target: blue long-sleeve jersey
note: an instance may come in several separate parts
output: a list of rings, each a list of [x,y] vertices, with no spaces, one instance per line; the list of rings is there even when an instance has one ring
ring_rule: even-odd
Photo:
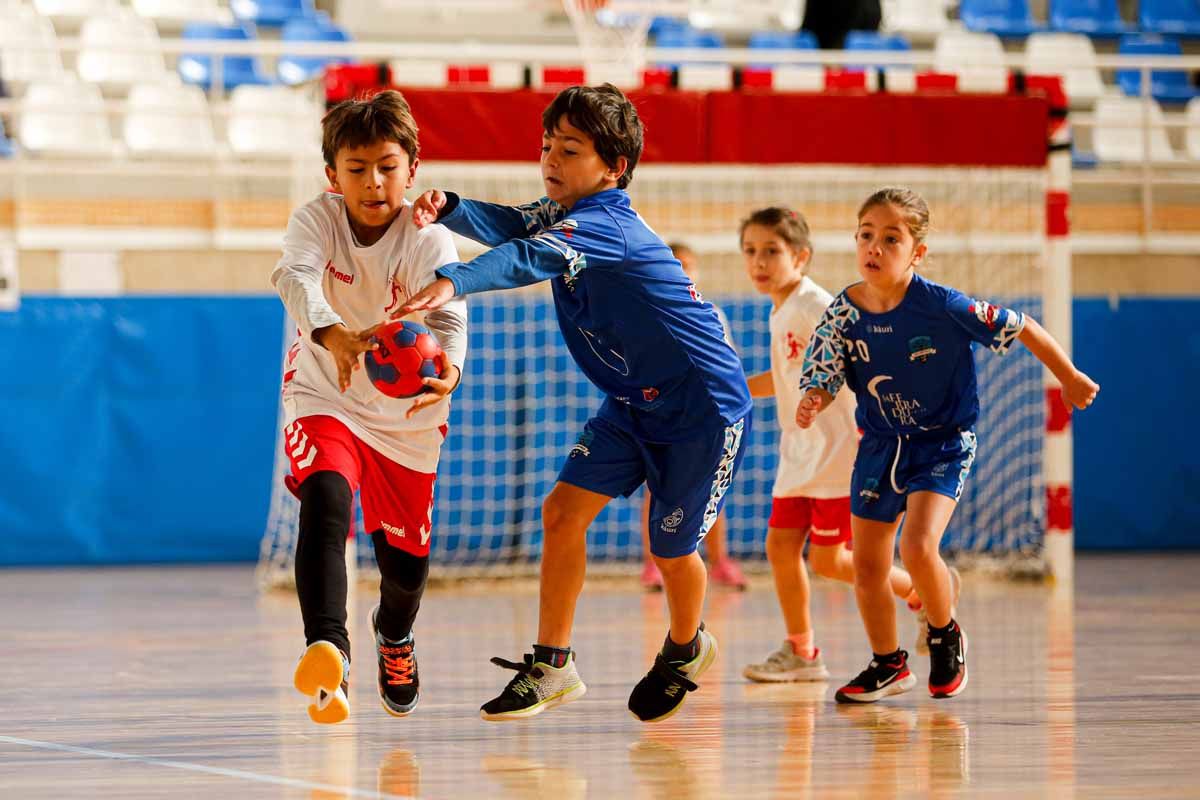
[[[547,198],[518,208],[467,200],[450,193],[438,221],[453,231],[494,248],[469,262],[444,265],[436,273],[452,282],[458,294],[517,287],[551,279],[558,321],[568,348],[586,376],[609,397],[600,414],[648,442],[671,442],[690,438],[712,427],[730,425],[745,416],[752,404],[740,360],[725,339],[721,323],[711,304],[704,301],[664,242],[632,208],[626,192],[611,188],[580,200],[569,212]]]

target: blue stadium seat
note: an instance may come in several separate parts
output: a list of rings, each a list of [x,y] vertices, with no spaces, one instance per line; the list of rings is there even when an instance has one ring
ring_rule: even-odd
[[[248,22],[267,27],[280,27],[290,20],[314,17],[315,11],[312,0],[231,0],[230,7],[237,21]]]
[[[845,50],[896,52],[907,52],[911,50],[911,46],[907,39],[898,34],[883,34],[873,31],[849,31],[846,37],[845,44]],[[859,64],[850,64],[845,68],[849,71],[865,71],[867,66]]]
[[[263,70],[256,56],[223,56],[221,64],[223,88],[227,90],[240,85],[263,85],[273,83]],[[182,38],[200,41],[207,40],[248,41],[257,39],[251,26],[234,24],[227,26],[210,23],[190,23],[184,29]],[[184,53],[179,58],[178,71],[184,82],[209,88],[213,79],[212,55],[200,53]]]
[[[349,42],[353,40],[346,30],[332,23],[325,14],[319,12],[314,17],[289,20],[283,27],[281,37],[283,41],[312,42]],[[328,65],[350,63],[351,59],[343,57],[333,57],[282,55],[278,61],[277,70],[280,81],[289,84],[299,84],[320,75]]]
[[[1151,97],[1162,103],[1185,103],[1200,93],[1189,81],[1189,74],[1183,70],[1153,70],[1151,74]],[[1182,49],[1178,39],[1154,34],[1140,34],[1123,37],[1119,46],[1119,54],[1153,56],[1182,56]],[[1139,70],[1119,70],[1116,77],[1118,85],[1127,96],[1137,96],[1141,94],[1141,76]]]
[[[747,44],[750,49],[767,50],[814,50],[819,49],[818,39],[811,31],[799,30],[801,31],[763,31],[752,33]],[[750,64],[751,69],[770,69],[775,63],[767,61]]]
[[[1040,30],[1040,26],[1033,19],[1027,0],[962,0],[959,11],[960,18],[968,30],[993,33],[1003,37],[1024,37],[1035,31]]]
[[[688,27],[683,28],[668,28],[660,31],[655,41],[655,47],[666,48],[718,49],[725,47],[723,38],[720,34],[710,31],[701,31]],[[658,66],[676,70],[679,66],[679,62],[673,63],[662,63]]]
[[[1131,31],[1130,26],[1123,21],[1118,10],[1117,0],[1051,0],[1049,14],[1050,27],[1057,31],[1079,33],[1098,38],[1114,38]]]
[[[652,20],[648,28],[648,35],[655,40],[663,31],[672,30],[689,29],[689,23],[684,19],[674,17],[660,16],[656,16]]]
[[[1140,0],[1140,22],[1142,29],[1148,32],[1170,34],[1189,37],[1200,37],[1200,0]]]

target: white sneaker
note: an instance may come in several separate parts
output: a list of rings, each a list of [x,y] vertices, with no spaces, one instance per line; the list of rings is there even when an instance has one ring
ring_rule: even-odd
[[[821,657],[819,649],[815,649],[813,659],[806,659],[794,653],[791,643],[786,639],[778,650],[770,654],[764,662],[749,665],[744,668],[743,675],[750,680],[758,682],[783,682],[822,681],[829,679],[829,673]]]

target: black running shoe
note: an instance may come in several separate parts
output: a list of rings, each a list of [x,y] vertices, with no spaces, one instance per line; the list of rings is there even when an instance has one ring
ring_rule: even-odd
[[[586,693],[586,686],[580,678],[576,669],[575,655],[573,651],[566,664],[557,669],[544,662],[535,662],[533,654],[525,654],[522,662],[513,662],[495,657],[490,660],[492,664],[518,672],[516,676],[512,678],[501,694],[481,707],[481,718],[488,721],[503,721],[527,719],[551,708],[568,703],[581,697]]]
[[[394,716],[405,716],[413,711],[419,700],[419,679],[414,647],[414,639],[411,631],[404,639],[397,641],[388,640],[378,631],[377,619],[380,607],[376,606],[371,615],[371,622],[376,644],[378,663],[378,689],[385,711]]]
[[[696,681],[716,660],[718,653],[717,639],[701,626],[698,632],[700,640],[698,653],[692,660],[685,662],[671,662],[659,652],[651,669],[634,688],[629,698],[628,707],[635,717],[644,722],[655,722],[668,718],[676,712],[684,701],[688,692],[695,691],[698,687]]]
[[[967,651],[967,637],[956,622],[951,621],[949,632],[939,636],[931,630],[929,637],[930,662],[929,689],[932,697],[941,699],[956,696],[964,690],[968,681],[968,676],[965,658]]]
[[[908,653],[900,649],[895,656],[882,663],[878,657],[873,658],[868,667],[849,683],[841,687],[834,695],[838,703],[871,703],[888,696],[902,693],[911,689],[916,684],[916,679],[909,670],[907,663]]]

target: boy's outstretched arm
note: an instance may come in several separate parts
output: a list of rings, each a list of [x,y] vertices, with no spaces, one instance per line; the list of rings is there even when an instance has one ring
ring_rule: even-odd
[[[1081,410],[1091,405],[1099,390],[1099,385],[1083,372],[1078,370],[1057,341],[1033,318],[1025,314],[1025,325],[1018,338],[1055,376],[1062,386],[1064,399],[1074,407]]]
[[[514,239],[530,236],[555,222],[564,213],[560,206],[547,199],[516,207],[465,199],[454,193],[434,189],[425,192],[414,202],[413,221],[418,229],[434,223],[441,224],[459,235],[493,247]]]

